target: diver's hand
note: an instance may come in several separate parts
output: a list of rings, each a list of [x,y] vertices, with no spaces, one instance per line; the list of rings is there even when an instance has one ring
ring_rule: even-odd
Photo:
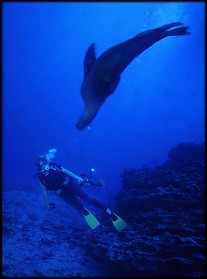
[[[55,209],[55,203],[49,203],[49,208],[53,209],[54,207]]]

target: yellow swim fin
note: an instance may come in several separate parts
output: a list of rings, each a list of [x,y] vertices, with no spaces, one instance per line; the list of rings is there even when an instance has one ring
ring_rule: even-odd
[[[114,213],[112,211],[112,214],[110,215],[111,221],[112,219],[113,224],[118,231],[121,232],[127,225],[127,223],[120,217]]]
[[[85,208],[84,211],[84,216],[86,220],[86,221],[91,228],[91,229],[95,229],[96,227],[100,225],[100,224],[96,217],[89,211]]]

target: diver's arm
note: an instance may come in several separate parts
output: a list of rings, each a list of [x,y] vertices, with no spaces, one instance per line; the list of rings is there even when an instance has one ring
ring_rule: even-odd
[[[76,175],[70,171],[62,167],[62,171],[66,174],[76,179],[79,184],[84,183],[84,179]]]
[[[46,185],[44,185],[39,181],[42,191],[44,199],[46,203],[47,209],[51,208],[50,207],[48,200],[48,195],[47,190],[45,186]]]
[[[77,183],[81,184],[85,184],[85,185],[87,184],[93,186],[102,186],[104,185],[104,181],[102,180],[101,180],[98,182],[94,182],[92,181],[88,178],[87,177],[83,178],[80,177],[76,175],[70,171],[62,167],[62,171],[66,174],[76,179]]]

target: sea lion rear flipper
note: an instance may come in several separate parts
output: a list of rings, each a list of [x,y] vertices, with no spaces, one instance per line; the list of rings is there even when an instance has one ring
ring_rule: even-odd
[[[84,75],[86,76],[89,72],[91,68],[96,60],[95,52],[94,48],[94,44],[91,44],[86,53],[84,61]]]

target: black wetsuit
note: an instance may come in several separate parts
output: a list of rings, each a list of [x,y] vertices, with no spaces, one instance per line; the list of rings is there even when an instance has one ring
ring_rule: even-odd
[[[96,206],[105,210],[108,208],[100,202],[94,198],[86,194],[82,189],[81,185],[76,182],[75,181],[73,177],[66,174],[62,171],[62,167],[57,165],[53,163],[49,163],[49,173],[47,176],[42,172],[38,173],[38,177],[41,183],[46,186],[46,189],[50,191],[56,191],[61,190],[60,192],[60,196],[64,201],[68,203],[72,206],[79,211],[84,212],[84,208],[81,204],[77,198],[78,197]]]

